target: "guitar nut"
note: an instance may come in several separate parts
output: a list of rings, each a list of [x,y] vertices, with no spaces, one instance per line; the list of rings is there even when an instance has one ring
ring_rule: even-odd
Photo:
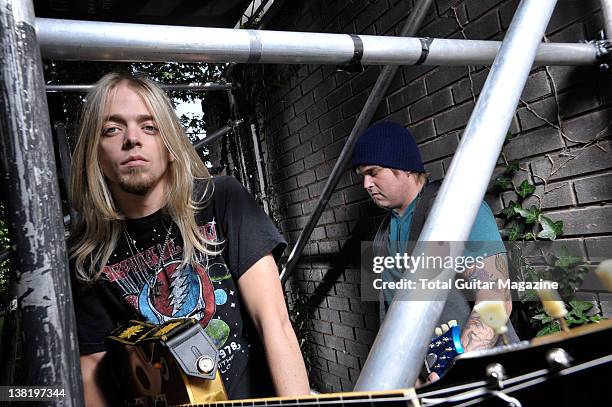
[[[207,374],[211,373],[214,369],[215,365],[214,361],[211,357],[207,356],[202,356],[198,358],[196,362],[196,366],[198,371],[203,374]]]

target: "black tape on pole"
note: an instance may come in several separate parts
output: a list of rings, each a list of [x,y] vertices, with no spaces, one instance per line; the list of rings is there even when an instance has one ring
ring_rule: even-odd
[[[359,36],[354,34],[349,34],[353,42],[354,47],[354,51],[353,56],[348,65],[352,65],[360,63],[363,56],[364,50],[363,42]]]
[[[338,70],[350,73],[356,73],[363,72],[364,69],[362,63],[361,65],[361,60],[363,56],[364,50],[363,42],[359,36],[354,34],[348,34],[353,42],[353,46],[354,50],[352,59],[345,65],[338,67]]]
[[[423,38],[419,38],[419,39],[421,43],[421,54],[415,65],[419,65],[423,64],[426,60],[429,54],[431,44],[433,43],[433,38],[430,38],[427,37]]]

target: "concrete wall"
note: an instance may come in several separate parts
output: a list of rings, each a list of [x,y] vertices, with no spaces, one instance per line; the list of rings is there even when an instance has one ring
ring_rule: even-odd
[[[522,169],[513,176],[519,184],[524,178],[537,185],[536,193],[542,197],[541,205],[548,217],[564,222],[564,235],[560,237],[585,257],[611,256],[612,250],[612,141],[609,134],[612,79],[595,68],[550,67],[533,69],[522,98],[528,105],[521,103],[513,120],[511,131],[514,136],[503,149],[508,160],[518,160]],[[304,65],[288,66],[244,67],[242,80],[245,87],[261,85],[260,96],[250,96],[260,118],[260,135],[269,181],[273,185],[277,219],[286,238],[294,245],[313,208],[334,164],[379,72],[380,67],[370,67],[358,74],[335,72],[335,66]],[[373,206],[358,177],[346,171],[313,234],[298,270],[292,278],[293,286],[305,299],[300,306],[307,316],[307,330],[301,332],[308,342],[313,386],[320,391],[351,391],[378,329],[376,304],[360,302],[358,263],[359,259],[359,241],[371,239],[382,212]],[[408,67],[401,68],[376,114],[375,120],[391,119],[411,128],[421,148],[427,169],[435,180],[444,176],[488,71],[483,67]],[[268,29],[320,32],[396,35],[411,9],[413,1],[380,0],[328,1],[287,2]],[[502,39],[519,0],[436,0],[418,36],[478,39]],[[597,0],[561,0],[547,30],[548,40],[574,42],[593,39],[601,28],[601,14]],[[497,215],[517,195],[509,190],[487,194],[487,199]],[[610,313],[606,300],[611,294],[581,294]],[[502,159],[495,175],[504,171]],[[565,136],[559,133],[559,117]]]

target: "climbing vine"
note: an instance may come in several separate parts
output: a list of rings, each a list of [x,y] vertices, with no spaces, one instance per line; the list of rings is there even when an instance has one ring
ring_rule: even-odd
[[[519,245],[511,246],[511,260],[513,270],[520,270],[524,281],[536,282],[542,280],[555,281],[559,283],[559,295],[565,301],[568,313],[565,319],[569,327],[576,326],[592,322],[597,322],[602,319],[601,315],[593,313],[593,303],[586,301],[580,301],[575,298],[576,291],[582,283],[587,273],[590,262],[586,261],[581,257],[574,254],[564,246],[559,249],[554,253],[542,253],[543,265],[535,266],[527,263]],[[531,324],[535,331],[535,336],[540,336],[559,331],[560,327],[559,322],[546,314],[537,295],[534,290],[526,290],[519,293],[519,299],[528,312]]]
[[[518,185],[513,181],[518,172],[527,170],[520,167],[518,160],[508,162],[502,152],[505,165],[502,174],[493,180],[493,189],[500,192],[510,189],[515,193],[514,199],[510,199],[501,212],[504,222],[501,233],[509,242],[553,241],[563,234],[563,221],[555,220],[543,214],[541,206],[543,196],[552,191],[545,188],[542,196],[535,195],[536,186],[525,179]],[[565,318],[568,326],[580,325],[601,320],[601,316],[597,314],[592,315],[593,303],[586,301],[575,300],[575,293],[582,283],[588,271],[589,262],[571,252],[564,245],[555,253],[542,253],[541,259],[544,264],[538,267],[529,264],[521,249],[522,245],[511,245],[510,256],[513,270],[517,271],[517,277],[525,281],[551,280],[559,283],[559,294],[566,303],[568,313]],[[519,293],[519,299],[530,317],[530,323],[537,337],[561,330],[559,322],[546,314],[534,290],[526,290]],[[530,197],[537,197],[537,205],[527,203]],[[513,136],[509,133],[506,140],[509,141]]]
[[[513,161],[506,164],[505,168],[501,176],[497,177],[494,181],[494,188],[501,191],[511,188],[516,195],[515,200],[510,200],[507,205],[503,208],[502,213],[505,219],[504,227],[501,234],[511,241],[521,240],[525,241],[541,239],[548,240],[554,240],[559,236],[563,234],[563,222],[554,220],[544,215],[539,205],[530,205],[528,208],[525,203],[527,198],[533,195],[537,188],[527,180],[523,180],[519,186],[515,185],[513,178],[520,169],[518,161]],[[507,139],[512,138],[509,133]],[[537,201],[541,203],[541,199]]]

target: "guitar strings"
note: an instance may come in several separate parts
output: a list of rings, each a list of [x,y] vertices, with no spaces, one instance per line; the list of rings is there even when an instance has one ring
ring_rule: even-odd
[[[510,393],[534,386],[543,383],[552,375],[559,376],[564,376],[568,375],[601,365],[612,362],[612,354],[557,371],[552,371],[549,369],[542,369],[528,374],[505,380],[501,383],[506,384],[521,382],[515,386],[505,388],[503,394]],[[451,403],[454,401],[462,401],[459,399],[454,399],[455,395],[450,397],[437,399],[420,399],[424,402],[433,402],[427,406],[433,406],[438,404]],[[457,407],[469,406],[477,404],[486,399],[486,397],[482,397],[475,400],[471,400],[466,403],[458,405]],[[488,390],[469,398],[481,396],[500,397],[494,391]],[[534,377],[533,380],[529,378]],[[520,406],[520,401],[518,406]]]
[[[482,389],[472,390],[452,396],[430,399],[426,397],[436,394],[448,393],[469,387],[481,387],[488,382],[481,381],[411,396],[387,397],[375,399],[369,398],[350,400],[323,400],[295,401],[268,401],[264,404],[255,404],[255,402],[249,405],[288,406],[295,406],[326,405],[335,404],[348,405],[367,402],[373,404],[389,402],[407,402],[417,399],[429,406],[446,403],[451,403],[481,397],[470,401],[459,406],[468,406],[476,404],[487,398],[482,396],[505,398],[495,393],[501,393],[510,400],[516,400],[520,407],[520,402],[507,394],[545,382],[551,374],[564,376],[612,362],[612,354],[554,372],[549,369],[543,369],[502,381],[503,385],[519,383],[512,387],[506,387],[503,393],[489,389]],[[241,401],[223,401],[207,404],[182,404],[173,407],[220,407],[249,406]]]

